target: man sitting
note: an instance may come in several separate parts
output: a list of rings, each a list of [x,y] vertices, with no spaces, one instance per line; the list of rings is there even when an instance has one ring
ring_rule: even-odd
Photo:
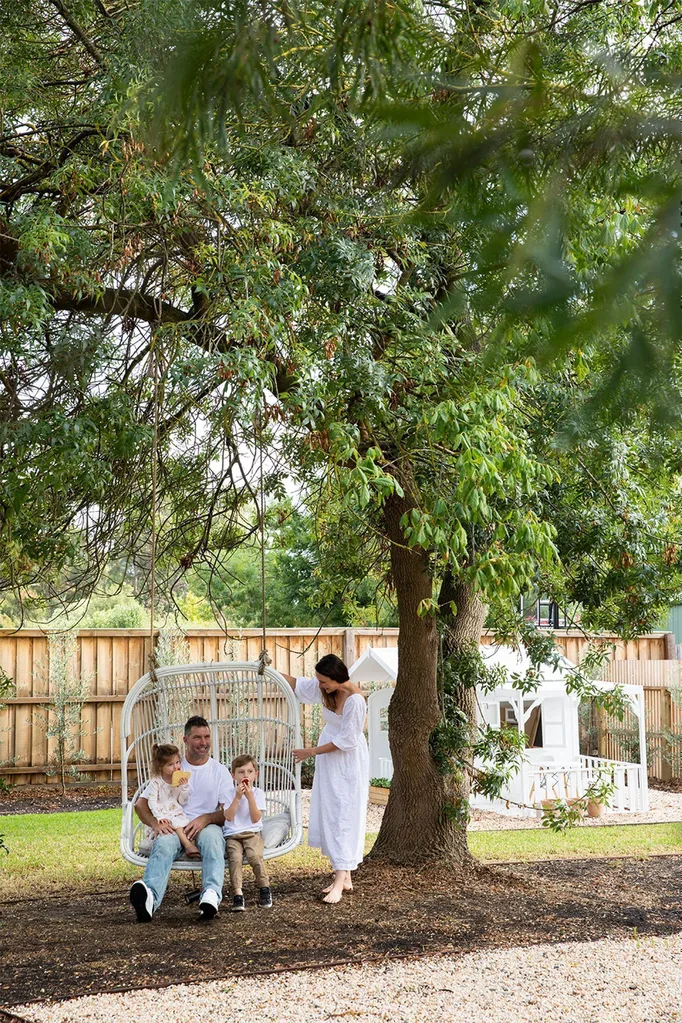
[[[211,732],[205,717],[193,716],[185,723],[184,734],[185,753],[182,763],[182,770],[190,772],[189,797],[183,808],[190,822],[184,829],[187,838],[199,847],[202,864],[202,892],[199,905],[203,919],[212,919],[216,914],[221,901],[225,867],[225,850],[222,829],[224,822],[223,804],[231,802],[234,797],[234,785],[229,771],[211,756]],[[182,845],[169,820],[156,820],[150,810],[145,790],[135,803],[135,811],[142,822],[152,829],[155,836],[143,879],[135,882],[130,889],[130,898],[139,922],[149,922],[162,902],[167,886],[173,861],[182,854]]]

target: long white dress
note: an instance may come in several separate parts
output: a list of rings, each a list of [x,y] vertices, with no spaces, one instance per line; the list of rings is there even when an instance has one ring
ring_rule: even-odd
[[[321,850],[330,859],[333,870],[354,870],[363,859],[369,786],[369,755],[364,729],[367,712],[366,702],[360,694],[353,694],[346,699],[340,714],[323,707],[322,713],[325,723],[317,744],[334,743],[340,749],[316,757],[309,819],[308,844]],[[322,694],[317,680],[298,677],[296,681],[295,693],[302,704],[322,703]]]

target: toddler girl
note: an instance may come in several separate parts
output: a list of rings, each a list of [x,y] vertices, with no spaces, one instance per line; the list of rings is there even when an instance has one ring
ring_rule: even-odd
[[[165,820],[171,824],[180,841],[187,856],[193,858],[200,858],[200,851],[196,844],[186,837],[184,828],[190,823],[182,808],[189,796],[189,779],[173,785],[173,773],[181,770],[181,761],[178,747],[170,744],[154,744],[152,751],[152,778],[145,794],[151,812],[158,822]]]

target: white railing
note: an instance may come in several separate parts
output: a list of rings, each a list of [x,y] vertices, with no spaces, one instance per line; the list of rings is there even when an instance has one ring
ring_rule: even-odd
[[[611,812],[645,812],[648,808],[648,796],[647,781],[641,765],[595,757],[580,756],[578,762],[569,763],[535,764],[527,766],[528,802],[539,807],[544,800],[571,799],[580,798],[592,786],[604,781],[614,784],[614,791],[608,802],[607,810]]]

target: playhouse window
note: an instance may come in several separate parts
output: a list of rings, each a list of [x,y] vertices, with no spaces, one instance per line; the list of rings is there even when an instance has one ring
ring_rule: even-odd
[[[500,704],[500,721],[501,727],[509,727],[518,728],[518,723],[516,709],[512,703],[503,700]]]
[[[542,723],[542,705],[538,704],[531,712],[525,723],[524,727],[527,740],[527,746],[531,748],[540,748],[543,746]],[[534,702],[533,700],[524,701],[524,712],[527,712]]]
[[[542,708],[540,704],[533,710],[524,725],[524,729],[527,739],[527,746],[533,748],[541,748],[543,744],[542,727]],[[501,701],[500,706],[500,727],[518,728],[517,712],[515,706],[507,701]],[[531,699],[524,702],[524,712],[528,711],[535,701]]]

